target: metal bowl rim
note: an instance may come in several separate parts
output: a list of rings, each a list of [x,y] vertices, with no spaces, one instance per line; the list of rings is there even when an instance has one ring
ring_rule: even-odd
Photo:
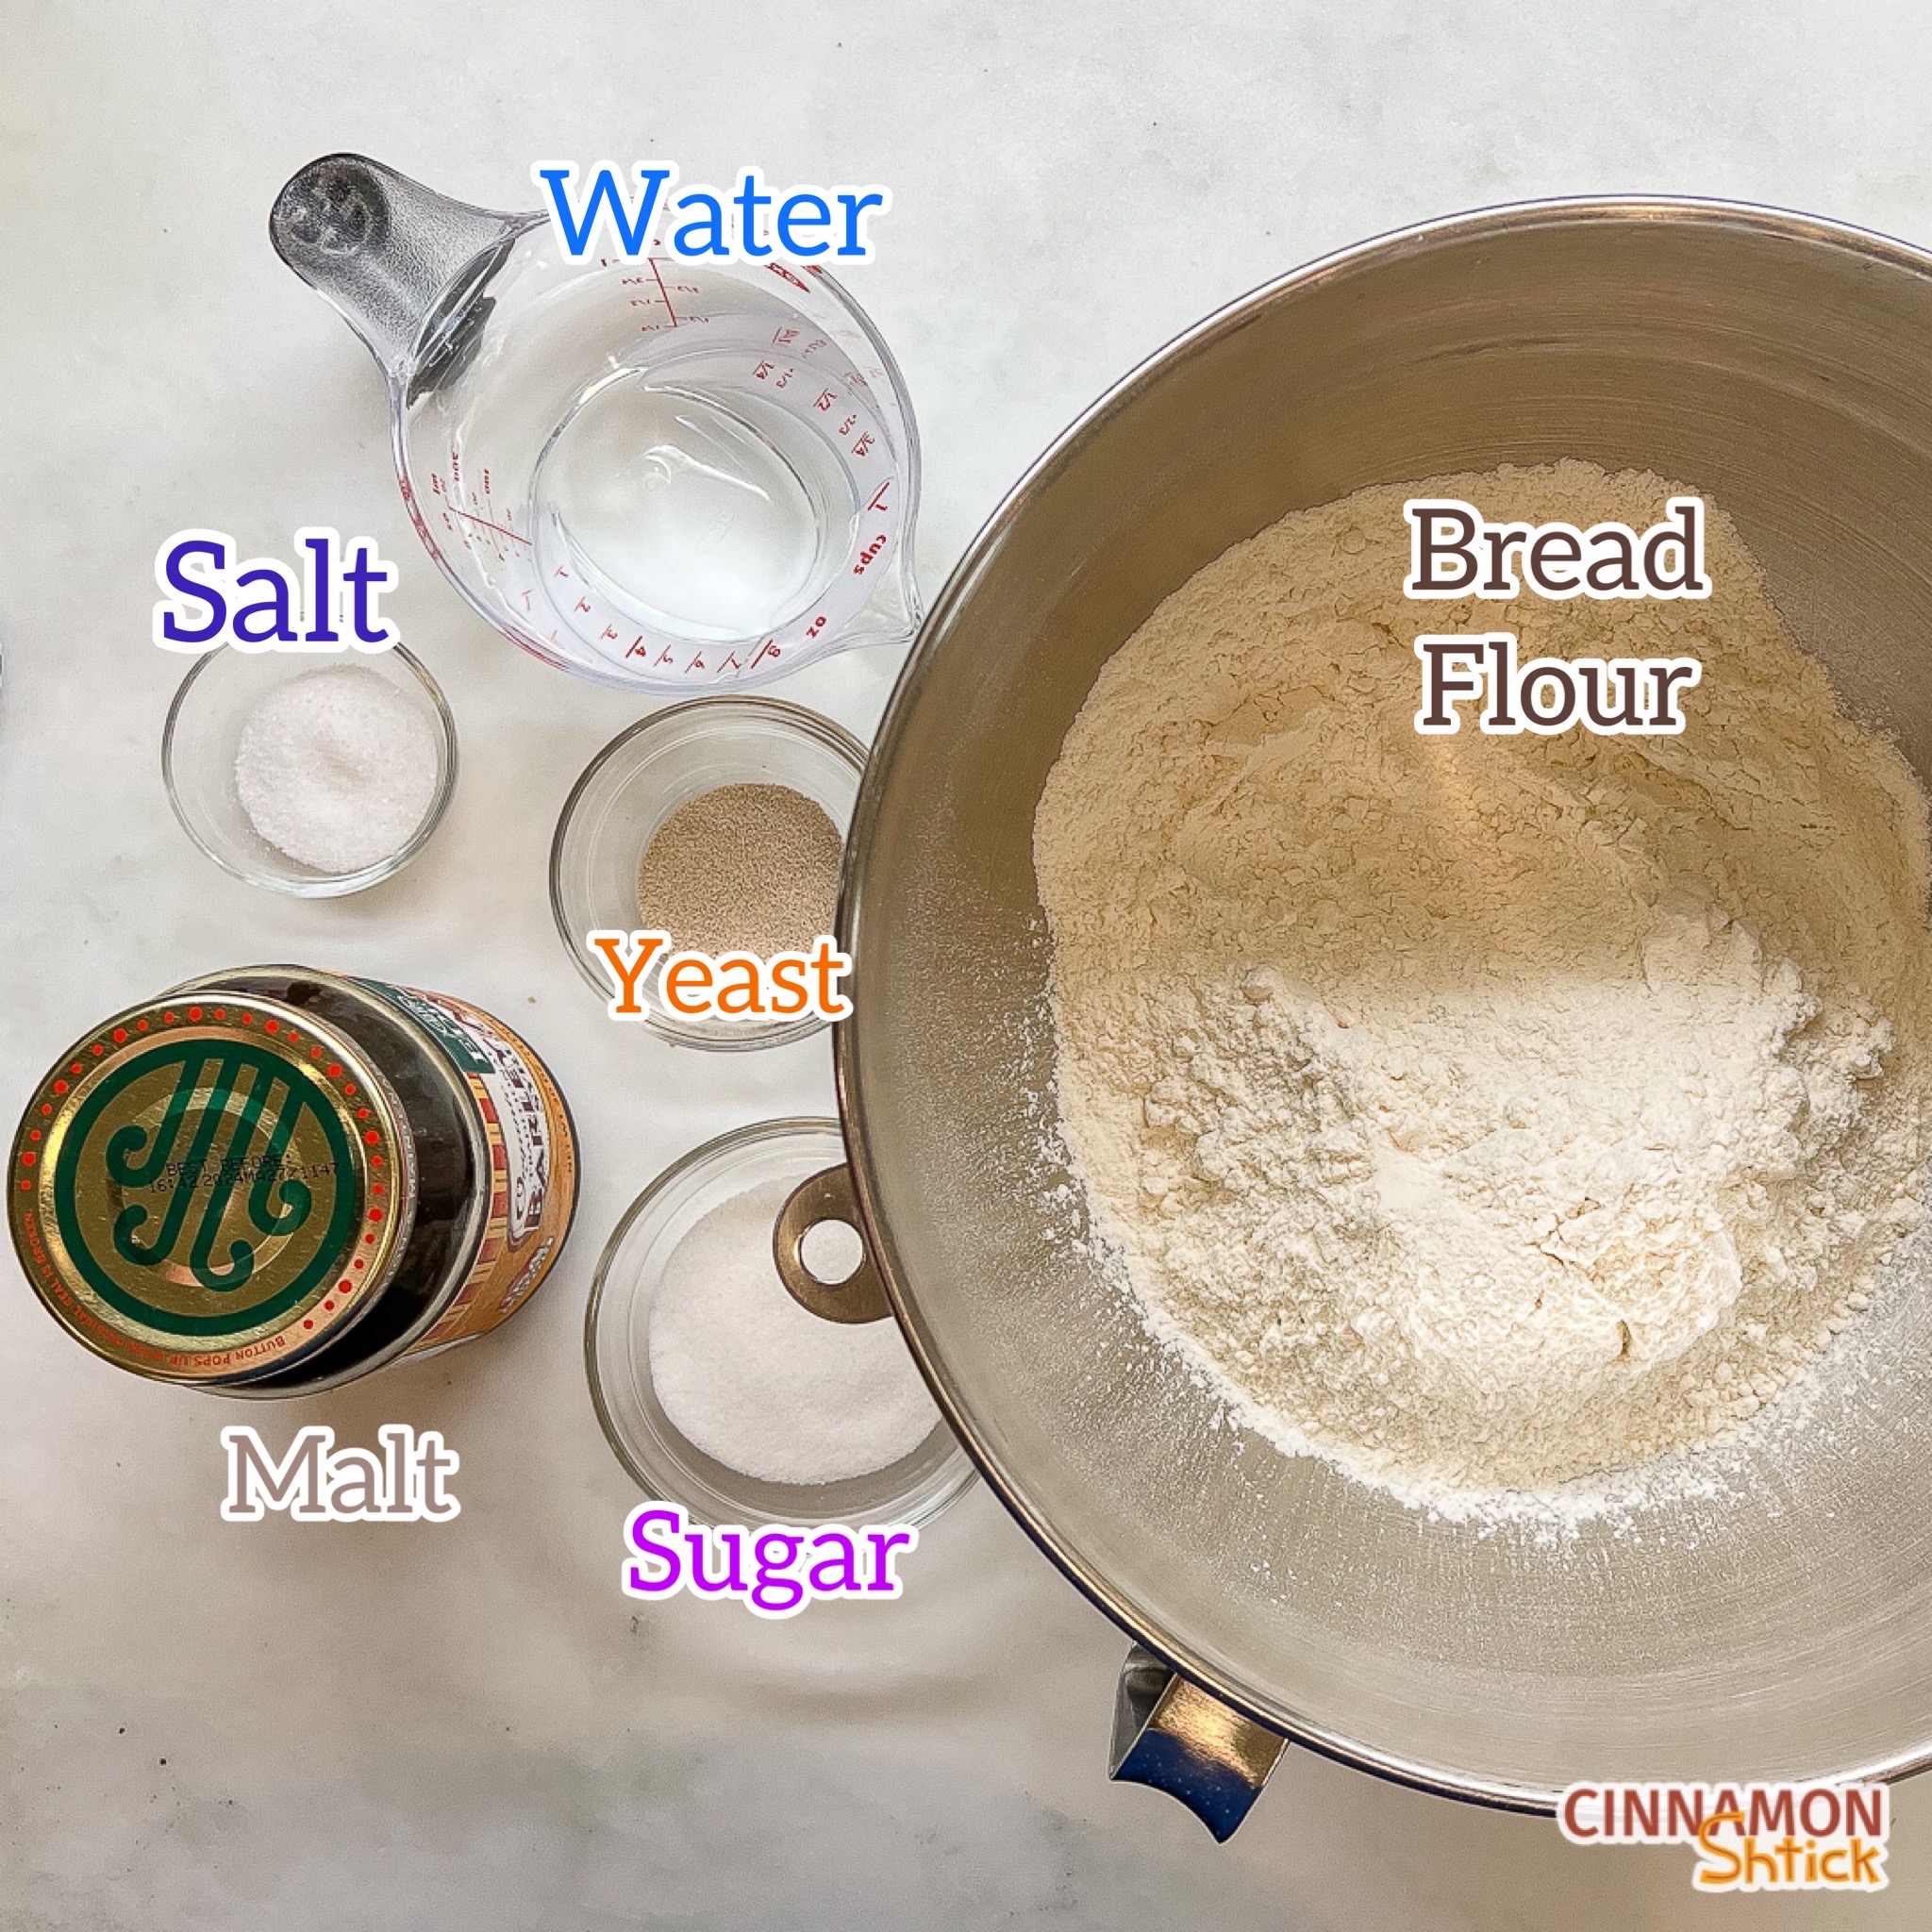
[[[1284,297],[1441,247],[1541,227],[1643,223],[1706,226],[1842,250],[1932,280],[1932,253],[1874,230],[1770,205],[1707,197],[1630,194],[1555,197],[1485,206],[1382,232],[1316,258],[1230,300],[1143,358],[1069,424],[1010,487],[967,546],[934,600],[894,687],[873,746],[848,833],[837,918],[841,945],[856,959],[865,908],[862,870],[888,774],[897,758],[908,718],[952,619],[1036,494],[1155,378],[1245,326],[1256,314]],[[958,1440],[1002,1504],[1064,1576],[1129,1637],[1236,1710],[1296,1743],[1388,1780],[1437,1795],[1509,1810],[1554,1815],[1560,1790],[1465,1774],[1371,1747],[1297,1713],[1265,1707],[1230,1681],[1220,1669],[1152,1624],[1030,1506],[1023,1485],[989,1452],[958,1398],[941,1358],[926,1344],[891,1242],[858,1096],[862,1076],[857,1032],[849,1021],[833,1027],[835,1084],[855,1189],[874,1259],[908,1342]],[[1837,1782],[1894,1780],[1932,1766],[1932,1736],[1912,1751],[1824,1774]]]

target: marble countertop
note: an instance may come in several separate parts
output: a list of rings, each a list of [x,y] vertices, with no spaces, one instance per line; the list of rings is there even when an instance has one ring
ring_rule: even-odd
[[[465,610],[421,556],[390,476],[382,394],[365,351],[269,251],[264,218],[277,186],[312,155],[358,148],[481,205],[529,206],[532,158],[675,157],[688,179],[884,180],[896,200],[854,286],[902,359],[927,455],[919,559],[928,594],[1020,469],[1098,390],[1194,317],[1291,264],[1379,229],[1476,204],[1558,192],[1655,190],[1767,199],[1932,241],[1932,16],[1905,5],[1463,5],[989,4],[622,6],[614,0],[342,0],[322,11],[46,0],[8,9],[0,82],[7,298],[1,308],[0,791],[13,938],[0,962],[0,1092],[14,1106],[55,1051],[106,1012],[196,971],[284,957],[459,991],[528,1032],[574,1098],[587,1155],[580,1230],[552,1281],[500,1336],[286,1411],[360,1442],[390,1419],[441,1429],[463,1457],[461,1518],[449,1527],[220,1523],[222,1404],[117,1374],[69,1343],[0,1266],[0,1925],[27,1932],[344,1932],[344,1928],[934,1927],[1619,1928],[1839,1923],[1815,1900],[1699,1902],[1682,1853],[1572,1851],[1548,1824],[1433,1801],[1291,1750],[1245,1830],[1220,1851],[1176,1805],[1102,1775],[1120,1636],[1060,1580],[982,1489],[931,1528],[899,1605],[821,1607],[783,1624],[682,1599],[645,1611],[614,1587],[630,1486],[600,1438],[582,1382],[581,1313],[593,1261],[625,1204],[674,1157],[731,1125],[833,1107],[824,1040],[758,1055],[698,1057],[608,1024],[558,944],[543,893],[549,832],[575,773],[645,707],[525,658]],[[278,900],[219,874],[186,843],[162,800],[156,746],[180,661],[147,642],[154,549],[174,529],[210,525],[274,553],[309,523],[376,535],[404,575],[388,609],[447,689],[466,770],[449,823],[402,878],[347,902]],[[1845,1909],[1870,1928],[1923,1924],[1932,1886],[1932,1783],[1900,1790],[1890,1893]],[[802,673],[778,689],[869,731],[897,664],[870,650]]]

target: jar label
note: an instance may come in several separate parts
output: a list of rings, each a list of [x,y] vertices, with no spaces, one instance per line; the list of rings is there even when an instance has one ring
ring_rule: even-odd
[[[416,1022],[434,1039],[464,1080],[479,1110],[490,1158],[490,1209],[480,1247],[463,1285],[432,1327],[407,1352],[415,1357],[488,1331],[516,1310],[545,1276],[561,1247],[575,1212],[577,1180],[575,1138],[567,1108],[547,1069],[528,1045],[494,1018],[452,996],[366,979],[358,983]]]

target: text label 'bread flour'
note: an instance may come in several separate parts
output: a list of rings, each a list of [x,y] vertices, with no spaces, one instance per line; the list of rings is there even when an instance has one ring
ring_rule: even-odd
[[[1623,523],[1606,522],[1582,529],[1571,524],[1491,524],[1476,508],[1457,498],[1413,498],[1403,507],[1410,533],[1410,565],[1404,594],[1415,600],[1512,599],[1524,588],[1551,600],[1704,599],[1712,591],[1704,558],[1705,507],[1694,495],[1669,498],[1667,518],[1641,535]],[[1424,686],[1414,728],[1424,735],[1453,735],[1460,730],[1459,703],[1486,698],[1478,724],[1486,735],[1557,734],[1579,725],[1597,735],[1674,735],[1684,730],[1680,695],[1702,681],[1699,658],[1534,658],[1518,666],[1515,633],[1425,635],[1414,641]]]

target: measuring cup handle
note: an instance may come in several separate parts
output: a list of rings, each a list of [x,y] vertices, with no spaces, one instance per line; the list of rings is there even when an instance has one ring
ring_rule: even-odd
[[[1176,1797],[1199,1817],[1218,1842],[1224,1842],[1243,1821],[1272,1774],[1287,1740],[1279,1734],[1245,1717],[1177,1674],[1151,1653],[1136,1645],[1124,1663],[1118,1682],[1108,1774],[1115,1781],[1140,1782]]]
[[[806,1308],[824,1319],[843,1324],[866,1324],[891,1316],[891,1305],[866,1241],[850,1171],[843,1164],[816,1173],[792,1191],[780,1211],[774,1232],[774,1258],[786,1290]],[[804,1238],[814,1227],[828,1221],[843,1224],[858,1234],[862,1246],[861,1259],[852,1274],[835,1285],[822,1281],[806,1266],[801,1250]]]
[[[454,336],[458,316],[518,236],[544,219],[540,213],[504,214],[450,199],[364,156],[341,152],[317,158],[299,170],[280,190],[268,218],[271,242],[285,263],[333,305],[358,333],[392,382],[401,381],[425,359],[418,346],[436,331]]]

